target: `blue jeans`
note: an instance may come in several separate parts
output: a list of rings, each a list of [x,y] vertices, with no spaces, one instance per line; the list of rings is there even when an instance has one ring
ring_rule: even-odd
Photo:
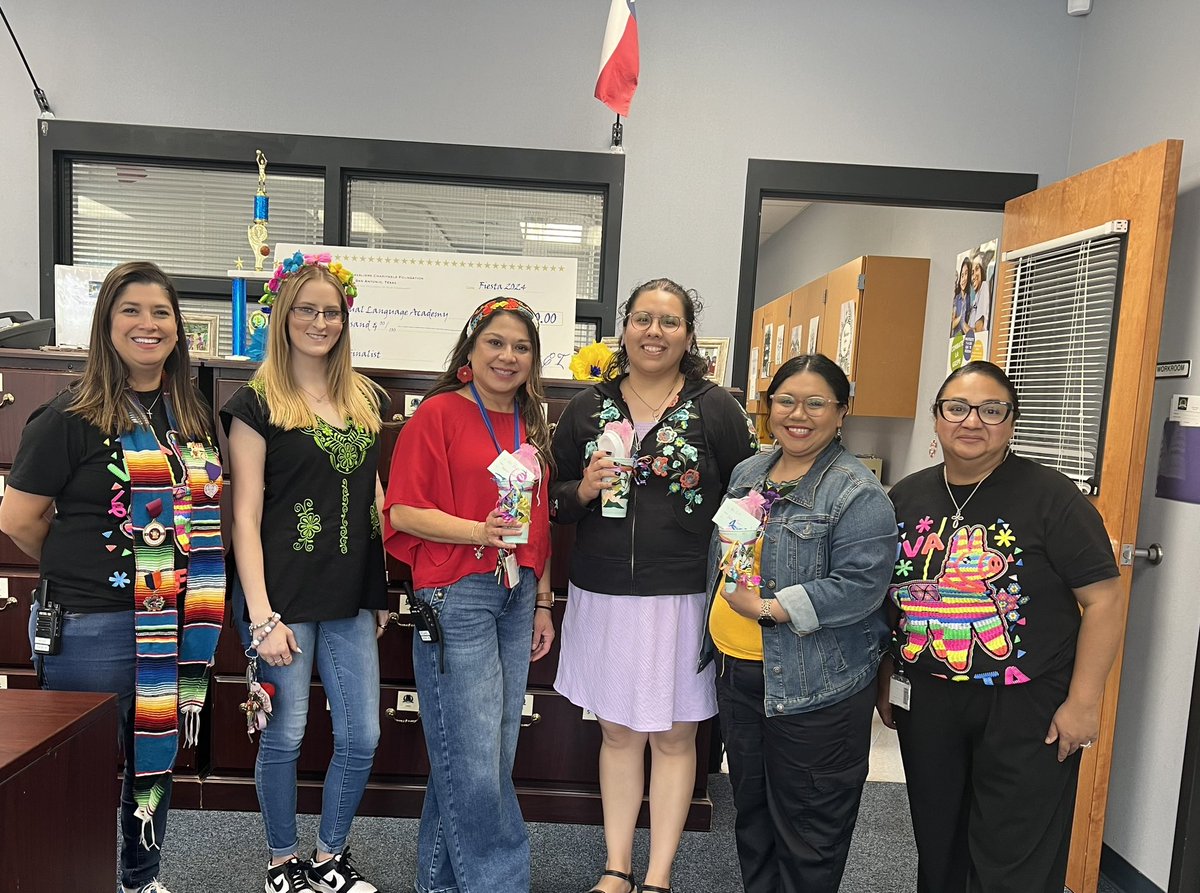
[[[301,650],[288,666],[270,666],[260,660],[258,667],[259,679],[275,686],[272,717],[261,734],[255,770],[256,787],[271,856],[278,857],[298,853],[299,841],[296,823],[296,766],[306,727],[313,667],[318,670],[331,713],[335,749],[323,785],[321,818],[316,845],[319,850],[336,854],[345,850],[351,825],[369,778],[380,733],[379,718],[380,682],[375,612],[361,609],[354,617],[337,620],[288,624]],[[239,583],[234,584],[233,616],[243,643],[249,645],[247,625],[243,620],[244,594]]]
[[[128,887],[139,888],[159,875],[160,848],[164,840],[171,790],[171,777],[165,776],[164,795],[152,818],[154,848],[147,849],[141,845],[142,821],[133,814],[137,807],[133,797],[134,765],[134,720],[136,665],[134,615],[132,611],[87,614],[68,612],[64,615],[61,652],[57,655],[34,655],[34,664],[43,673],[43,688],[56,691],[111,692],[118,695],[118,741],[125,756],[125,761],[119,814],[121,831],[120,862],[121,883]],[[34,613],[31,609],[29,631],[32,649]],[[108,779],[84,780],[88,783],[107,783]]]
[[[499,586],[491,573],[472,574],[446,588],[417,590],[416,597],[432,605],[440,619],[444,652],[444,673],[439,670],[439,646],[413,637],[413,659],[423,727],[431,768],[419,828],[416,889],[420,893],[526,893],[530,888],[530,852],[527,832],[511,778],[528,673],[536,586],[533,570],[523,567],[517,588]]]

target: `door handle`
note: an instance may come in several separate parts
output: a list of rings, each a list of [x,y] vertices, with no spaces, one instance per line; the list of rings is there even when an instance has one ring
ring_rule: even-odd
[[[6,392],[0,398],[0,408],[10,405],[15,403],[16,398],[12,393]]]
[[[1134,558],[1143,558],[1154,566],[1161,564],[1165,556],[1163,547],[1157,543],[1152,543],[1144,548],[1137,548],[1132,544],[1122,544],[1121,553],[1121,566],[1132,566]]]

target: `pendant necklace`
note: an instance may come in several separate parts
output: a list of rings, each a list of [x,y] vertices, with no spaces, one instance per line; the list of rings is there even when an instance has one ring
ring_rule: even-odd
[[[626,378],[625,382],[628,386],[631,392],[651,411],[652,416],[655,421],[659,420],[666,403],[675,393],[678,380],[678,374],[672,381],[671,386],[667,392],[666,396],[655,406],[651,404],[635,389],[630,380]]]
[[[943,478],[947,493],[955,508],[955,514],[951,517],[953,529],[957,530],[963,520],[963,516],[962,512],[983,483],[995,469],[990,470],[974,487],[970,493],[961,505],[955,499],[949,484],[945,466],[943,464]]]
[[[151,404],[147,407],[136,393],[130,390],[130,396],[133,401],[143,412],[148,423],[150,423],[154,409],[157,405],[162,396],[162,390],[160,389]]]
[[[298,388],[304,393],[313,399],[316,403],[324,403],[328,401],[328,392],[323,396],[318,396],[307,390],[307,389],[297,385]]]

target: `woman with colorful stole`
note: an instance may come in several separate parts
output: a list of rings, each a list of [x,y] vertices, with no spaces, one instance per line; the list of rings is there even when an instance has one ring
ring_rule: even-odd
[[[120,810],[120,876],[124,893],[168,893],[158,876],[177,747],[195,745],[210,665],[223,617],[225,583],[219,509],[222,478],[209,409],[192,379],[177,292],[169,277],[153,263],[131,262],[114,267],[102,283],[93,317],[89,353],[81,379],[32,414],[24,430],[0,508],[0,528],[24,552],[39,562],[41,581],[29,623],[32,644],[38,610],[61,612],[61,642],[35,644],[34,662],[44,689],[113,692],[119,697],[118,736],[125,758]]]
[[[485,891],[492,893],[528,893],[530,886],[530,844],[511,777],[530,662],[545,656],[554,638],[546,480],[548,476],[549,432],[543,408],[540,344],[535,313],[517,298],[501,298],[483,303],[469,317],[443,371],[402,430],[393,455],[386,502],[392,529],[386,548],[412,568],[416,613],[425,630],[413,638],[413,665],[431,768],[420,822],[415,888],[418,893]],[[527,454],[535,448],[542,471],[530,494],[527,543],[505,542],[524,531],[498,503],[498,489],[489,467],[505,452]]]
[[[382,491],[379,482],[381,411],[387,397],[374,383],[352,369],[348,315],[356,293],[352,273],[327,256],[296,254],[280,263],[265,290],[265,302],[273,307],[266,356],[250,383],[235,393],[220,411],[228,435],[233,483],[234,617],[261,685],[269,685],[270,717],[262,731],[254,774],[270,855],[264,888],[269,893],[309,890],[366,893],[377,891],[353,865],[348,844],[350,828],[370,774],[379,737],[379,664],[376,640],[387,624],[386,579],[379,510]],[[297,760],[305,732],[314,666],[318,670],[333,726],[334,748],[325,779],[318,837],[311,858],[301,856],[296,822]]]

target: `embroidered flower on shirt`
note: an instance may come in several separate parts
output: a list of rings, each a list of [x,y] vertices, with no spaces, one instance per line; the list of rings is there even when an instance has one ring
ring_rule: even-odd
[[[896,565],[895,572],[897,576],[906,577],[913,571],[913,564],[910,560],[902,559]]]
[[[1007,548],[1015,542],[1015,537],[1011,530],[1005,528],[996,533],[994,539],[996,544],[1002,547]]]
[[[932,529],[933,524],[931,516],[926,515],[917,524],[916,529],[918,533],[925,533]]]
[[[108,579],[111,585],[115,588],[125,588],[129,582],[129,578],[127,574],[123,572],[114,572]]]

